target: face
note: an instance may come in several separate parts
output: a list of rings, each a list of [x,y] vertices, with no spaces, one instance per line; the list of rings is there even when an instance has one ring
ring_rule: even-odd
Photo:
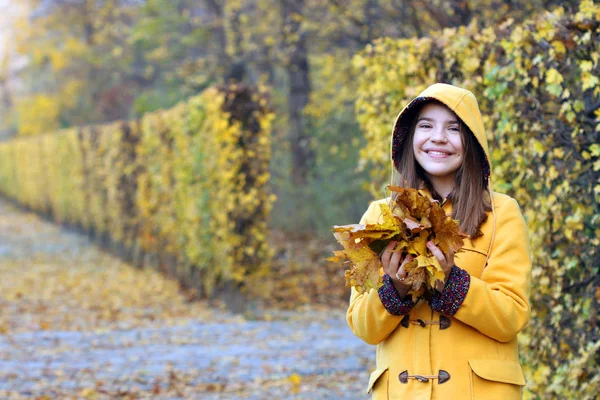
[[[463,163],[464,151],[460,129],[459,119],[454,113],[444,106],[436,103],[429,103],[424,106],[418,116],[413,139],[413,149],[416,160],[423,169],[433,185],[453,183],[456,172]]]

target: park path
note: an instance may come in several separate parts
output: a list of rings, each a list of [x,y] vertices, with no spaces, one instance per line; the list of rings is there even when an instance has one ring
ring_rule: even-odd
[[[301,311],[256,311],[251,318],[232,314],[207,302],[189,302],[174,282],[153,271],[137,269],[98,249],[83,236],[62,230],[31,213],[21,211],[0,199],[0,399],[286,399],[365,399],[364,388],[374,359],[374,348],[361,342],[352,335],[345,322],[343,309],[336,308],[326,311],[307,308]]]

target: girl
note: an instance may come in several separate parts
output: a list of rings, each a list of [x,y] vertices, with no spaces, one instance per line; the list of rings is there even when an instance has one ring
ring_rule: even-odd
[[[393,250],[396,243],[390,242],[381,255],[384,284],[380,289],[361,294],[353,289],[346,318],[354,333],[367,343],[377,345],[377,366],[370,379],[368,389],[375,399],[520,399],[522,387],[525,383],[518,356],[517,335],[528,322],[530,308],[528,297],[530,263],[526,225],[516,201],[507,195],[492,192],[489,188],[490,161],[482,119],[476,98],[470,91],[446,84],[433,84],[409,103],[397,117],[392,135],[392,180],[394,184],[423,189],[434,199],[440,202],[447,214],[458,220],[461,231],[469,236],[462,251],[457,254],[444,254],[431,242],[426,245],[439,261],[446,275],[445,288],[415,302],[407,292],[409,288],[403,282],[406,276],[404,265],[412,260]],[[372,203],[361,220],[361,224],[376,223],[380,215],[379,203],[389,202],[389,198]]]

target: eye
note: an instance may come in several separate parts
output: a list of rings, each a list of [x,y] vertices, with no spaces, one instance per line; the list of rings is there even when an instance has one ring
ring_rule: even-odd
[[[421,123],[417,126],[420,128],[423,128],[428,129],[426,128],[431,128],[431,125],[428,123]]]
[[[450,126],[449,129],[450,130],[454,132],[460,132],[460,130],[459,126]]]

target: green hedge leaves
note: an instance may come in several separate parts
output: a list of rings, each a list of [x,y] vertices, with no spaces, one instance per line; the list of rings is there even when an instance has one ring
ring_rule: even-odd
[[[226,87],[214,87],[168,110],[146,114],[141,120],[78,128],[51,134],[17,139],[0,144],[0,191],[25,207],[53,218],[56,222],[82,229],[99,242],[138,264],[150,264],[178,277],[184,285],[195,289],[203,296],[210,296],[226,281],[239,289],[245,277],[267,273],[272,253],[267,246],[267,221],[274,199],[268,189],[271,146],[270,135],[272,115],[267,109],[265,92],[240,85]]]
[[[559,9],[518,25],[509,20],[496,28],[479,29],[476,23],[457,29],[448,29],[430,38],[397,40],[381,39],[355,57],[354,63],[360,72],[360,87],[356,104],[358,118],[369,145],[361,153],[361,162],[371,165],[382,187],[389,176],[389,138],[395,116],[409,100],[432,83],[445,82],[470,89],[477,97],[484,115],[493,164],[492,185],[496,190],[510,194],[520,202],[529,226],[534,264],[532,286],[532,320],[522,336],[522,354],[528,379],[528,398],[568,398],[595,399],[600,391],[600,331],[598,315],[600,295],[600,82],[600,5],[585,0],[575,15]]]

